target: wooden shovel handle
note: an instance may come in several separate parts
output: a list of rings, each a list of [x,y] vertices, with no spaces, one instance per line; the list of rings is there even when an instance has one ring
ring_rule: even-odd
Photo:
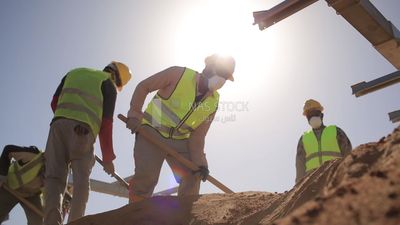
[[[18,199],[19,200],[25,205],[35,212],[35,213],[43,218],[44,216],[43,212],[30,202],[26,199],[21,196],[20,195],[20,194],[10,188],[5,184],[3,184],[2,187],[12,195]]]
[[[127,189],[129,189],[129,184],[120,176],[119,175],[117,172],[114,172],[112,175],[121,185]],[[98,163],[102,166],[104,167],[104,164],[102,160],[96,155],[95,154],[95,158]]]
[[[179,153],[169,146],[164,144],[159,141],[150,133],[143,129],[139,129],[138,132],[142,136],[155,145],[161,150],[166,153],[167,153],[167,156],[171,156],[191,170],[195,171],[199,170],[199,167],[191,161],[185,158],[179,154]],[[216,179],[210,175],[207,175],[207,180],[226,193],[234,193],[234,192]],[[121,114],[118,114],[118,118],[125,123],[127,122],[128,118]]]

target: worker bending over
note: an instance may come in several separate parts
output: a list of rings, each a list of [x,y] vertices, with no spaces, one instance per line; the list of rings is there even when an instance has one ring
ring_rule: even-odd
[[[134,160],[135,168],[134,175],[130,183],[130,202],[135,202],[151,196],[158,181],[161,167],[165,158],[173,171],[175,179],[179,183],[178,196],[199,195],[200,179],[205,181],[209,173],[207,161],[204,152],[205,138],[217,110],[219,99],[218,90],[229,80],[233,81],[233,75],[235,64],[233,57],[223,57],[215,54],[205,58],[205,69],[200,73],[188,68],[174,66],[155,74],[141,82],[136,88],[131,100],[131,105],[128,115],[127,127],[134,133],[140,128],[152,134],[160,142],[175,149],[179,154],[195,163],[201,169],[194,172],[187,168],[172,157],[168,157],[156,146],[142,136],[139,131],[136,135],[134,150]],[[154,91],[158,91],[145,110],[143,113],[142,108],[147,95]]]
[[[5,146],[0,158],[0,225],[9,213],[17,204],[21,204],[21,206],[25,212],[28,225],[42,225],[42,216],[37,213],[31,208],[24,204],[17,198],[5,189],[3,186],[6,186],[21,197],[24,198],[40,211],[42,210],[41,200],[40,196],[42,192],[44,173],[44,162],[43,153],[35,146],[25,147],[13,145]]]
[[[46,161],[45,186],[45,208],[44,225],[60,225],[62,221],[61,197],[65,190],[69,165],[71,167],[73,176],[73,197],[71,201],[71,210],[68,218],[68,222],[78,219],[84,215],[89,193],[89,176],[95,161],[93,145],[98,134],[99,136],[105,170],[109,175],[114,173],[113,161],[116,157],[113,150],[112,135],[113,119],[117,90],[121,91],[123,86],[127,84],[131,77],[131,73],[128,67],[122,63],[113,61],[102,70],[98,70],[87,68],[79,68],[69,71],[62,80],[55,93],[51,104],[54,114],[50,129],[45,152]]]

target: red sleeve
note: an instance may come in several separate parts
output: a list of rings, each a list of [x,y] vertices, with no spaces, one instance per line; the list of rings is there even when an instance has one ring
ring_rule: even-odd
[[[58,96],[53,96],[53,98],[51,102],[51,108],[53,112],[54,114],[57,106],[58,100]]]
[[[113,161],[116,157],[114,153],[113,147],[112,134],[113,122],[112,118],[108,118],[104,117],[103,118],[99,134],[100,145],[104,162],[109,162]]]

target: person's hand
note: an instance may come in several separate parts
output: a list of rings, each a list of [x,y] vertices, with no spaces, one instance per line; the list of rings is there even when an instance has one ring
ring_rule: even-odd
[[[113,162],[112,161],[110,162],[103,162],[103,169],[107,174],[112,175],[114,174],[115,170]]]
[[[204,182],[206,181],[209,174],[210,173],[207,167],[205,166],[199,166],[199,168],[196,172],[195,170],[194,173],[199,173],[200,176],[202,181]]]
[[[136,132],[139,128],[141,124],[141,120],[135,117],[132,117],[128,118],[128,119],[126,123],[126,127],[131,130],[131,134],[136,133]]]

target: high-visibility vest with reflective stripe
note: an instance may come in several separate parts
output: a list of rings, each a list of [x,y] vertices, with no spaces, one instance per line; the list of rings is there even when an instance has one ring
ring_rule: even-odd
[[[190,69],[186,68],[175,89],[168,99],[164,99],[157,94],[148,105],[144,115],[143,123],[151,126],[157,130],[164,138],[181,139],[186,139],[190,137],[190,133],[194,130],[212,114],[217,110],[219,99],[219,95],[216,91],[208,97],[202,100],[196,106],[195,99],[197,91],[196,76],[196,72]]]
[[[325,162],[339,157],[342,157],[339,145],[337,139],[337,130],[336,126],[329,126],[325,127],[322,133],[320,142],[318,141],[316,136],[312,130],[304,133],[302,139],[303,144],[306,154],[306,172],[319,167]]]
[[[15,161],[10,165],[9,170],[7,176],[7,183],[10,188],[14,190],[16,190],[24,187],[29,184],[36,179],[41,179],[38,174],[42,172],[44,165],[44,159],[42,151],[41,153],[37,154],[33,159],[24,165],[22,166],[16,161]],[[40,189],[39,186],[37,191],[41,190]]]
[[[63,88],[60,95],[55,113],[55,117],[63,117],[83,122],[89,125],[94,135],[97,136],[101,127],[103,111],[103,97],[101,87],[103,82],[111,77],[109,74],[105,72],[86,68],[78,68],[69,72],[65,79]]]

